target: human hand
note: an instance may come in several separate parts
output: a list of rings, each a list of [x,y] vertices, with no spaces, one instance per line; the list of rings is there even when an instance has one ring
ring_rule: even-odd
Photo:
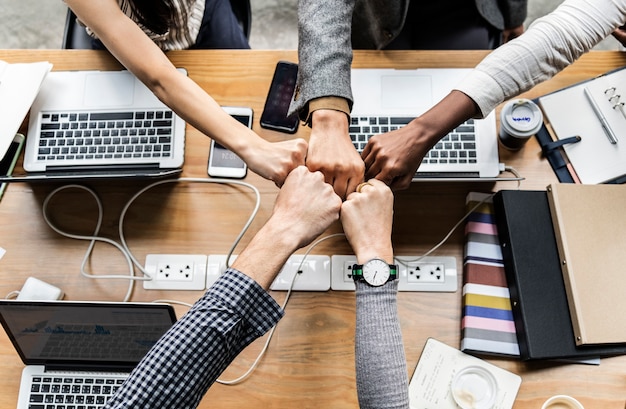
[[[414,125],[411,123],[406,126],[394,131],[373,136],[369,140],[362,154],[366,168],[365,179],[375,178],[382,181],[393,189],[399,190],[408,188],[415,173],[422,159],[430,147],[421,143],[417,143],[414,133]]]
[[[626,26],[621,26],[612,33],[613,37],[619,41],[622,45],[622,46],[626,47]]]
[[[247,164],[252,171],[269,180],[273,181],[278,187],[282,186],[285,180],[292,170],[299,166],[304,165],[308,145],[306,141],[302,138],[272,143],[259,138],[259,144],[252,147],[242,154],[242,158]]]
[[[324,182],[324,175],[320,172],[310,172],[305,166],[300,166],[292,171],[285,181],[277,197],[273,212],[268,223],[282,230],[284,235],[297,246],[294,250],[308,244],[339,218],[339,213],[341,206],[341,198],[335,194],[331,185]]]
[[[456,127],[468,119],[474,117],[480,112],[474,101],[467,95],[457,90],[453,90],[439,102],[426,112],[412,121],[406,126],[395,131],[375,136],[370,139],[362,154],[363,159],[367,170],[365,175],[366,179],[375,178],[381,180],[395,190],[408,188],[415,173],[426,153],[443,137]]]
[[[332,186],[324,182],[324,176],[319,172],[310,172],[304,165],[296,168],[287,176],[281,189],[278,194],[271,216],[233,263],[233,267],[249,276],[265,289],[269,288],[278,273],[291,254],[298,249],[308,244],[339,218],[339,212],[341,208],[341,198],[334,193]]]
[[[376,179],[371,179],[367,182],[359,185],[356,191],[350,194],[341,207],[341,220],[344,232],[356,255],[359,263],[363,263],[373,258],[380,258],[391,264],[393,260],[393,251],[391,241],[391,234],[393,218],[393,194],[388,186]]]
[[[355,190],[357,185],[363,181],[363,177],[365,165],[351,142],[348,132],[348,119],[345,113],[332,110],[315,110],[312,115],[312,129],[309,140],[309,147],[306,159],[306,165],[312,171],[321,171],[324,175],[326,182],[333,186],[334,190],[342,199]]]
[[[511,28],[505,28],[502,32],[502,43],[505,43],[518,37],[523,34],[524,30],[524,26],[523,25],[519,25],[519,26]]]

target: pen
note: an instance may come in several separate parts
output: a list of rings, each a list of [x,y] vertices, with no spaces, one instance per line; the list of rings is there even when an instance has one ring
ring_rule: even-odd
[[[617,144],[617,139],[615,135],[609,125],[606,119],[602,113],[595,100],[587,88],[584,88],[584,92],[595,114],[600,121],[603,128],[611,144]]]

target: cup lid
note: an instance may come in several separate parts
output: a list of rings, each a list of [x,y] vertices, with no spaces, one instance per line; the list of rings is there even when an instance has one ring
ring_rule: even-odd
[[[537,132],[542,125],[543,115],[540,109],[533,101],[526,99],[515,99],[506,104],[503,109],[502,116],[503,125],[510,131],[526,134],[526,133],[533,134]]]
[[[454,400],[462,409],[487,409],[492,408],[495,402],[498,390],[497,382],[493,374],[485,368],[480,366],[468,366],[458,371],[455,375],[451,383],[451,389]]]

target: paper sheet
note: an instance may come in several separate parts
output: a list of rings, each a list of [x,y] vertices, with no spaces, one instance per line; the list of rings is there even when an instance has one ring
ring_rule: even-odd
[[[0,157],[6,153],[14,136],[18,131],[39,91],[42,83],[45,77],[53,65],[47,62],[27,63],[16,63],[10,64],[4,61],[0,61]]]
[[[497,381],[498,390],[495,403],[491,409],[510,409],[513,404],[521,383],[521,377],[478,358],[464,353],[437,340],[429,337],[409,385],[410,409],[459,409],[453,398],[451,388],[451,383],[455,373],[469,366],[480,366],[492,373]]]

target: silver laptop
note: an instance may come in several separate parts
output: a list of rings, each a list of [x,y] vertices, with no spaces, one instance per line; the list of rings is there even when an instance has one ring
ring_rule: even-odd
[[[22,374],[17,409],[89,408],[101,407],[120,386],[134,367],[162,335],[172,326],[176,319],[173,307],[164,304],[51,301],[30,301],[0,300],[0,320],[7,334],[25,365]]]
[[[54,71],[47,75],[32,106],[24,155],[24,168],[31,178],[68,178],[160,176],[180,172],[184,159],[185,133],[185,122],[157,99],[155,95],[129,71]]]
[[[403,70],[391,69],[352,69],[352,87],[354,102],[351,117],[350,134],[356,149],[361,152],[369,139],[373,135],[398,129],[425,112],[449,93],[469,73],[469,69],[436,68]],[[417,170],[413,181],[433,180],[438,181],[482,181],[495,180],[500,172],[495,114],[493,112],[484,119],[467,121],[442,139],[426,156]]]

